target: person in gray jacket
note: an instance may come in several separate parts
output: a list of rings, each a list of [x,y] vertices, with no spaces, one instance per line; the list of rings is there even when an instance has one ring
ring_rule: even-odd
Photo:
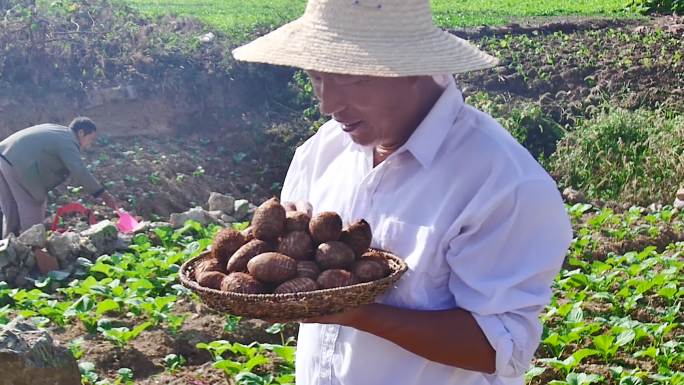
[[[74,182],[82,186],[85,192],[102,199],[106,205],[114,210],[118,210],[118,204],[115,198],[103,188],[87,168],[81,157],[81,150],[91,147],[97,136],[96,126],[89,118],[79,117],[72,121],[68,127],[55,124],[42,124],[23,129],[11,135],[0,142],[0,208],[3,214],[2,238],[7,237],[11,233],[17,235],[30,227],[43,221],[45,217],[48,192],[62,183],[70,176]]]

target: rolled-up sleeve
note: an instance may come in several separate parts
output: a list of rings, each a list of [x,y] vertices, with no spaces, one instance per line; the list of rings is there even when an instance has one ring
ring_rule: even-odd
[[[76,183],[83,187],[86,193],[97,195],[101,194],[104,189],[90,172],[87,168],[81,157],[80,151],[75,143],[69,143],[61,146],[59,155],[65,167],[69,170],[70,176],[74,181]]]
[[[572,230],[559,193],[554,183],[546,178],[523,181],[483,202],[475,202],[471,206],[472,212],[466,213],[450,230],[451,236],[448,243],[447,261],[452,271],[449,281],[449,286],[458,306],[471,312],[496,352],[496,376],[517,377],[525,373],[539,344],[542,330],[538,315],[550,300],[552,283],[559,270],[572,237]]]

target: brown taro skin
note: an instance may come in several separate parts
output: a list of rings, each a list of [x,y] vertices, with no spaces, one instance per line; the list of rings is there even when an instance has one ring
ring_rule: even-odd
[[[276,239],[284,234],[286,213],[285,208],[280,204],[278,199],[273,197],[260,205],[255,211],[252,222],[253,233],[256,238],[266,241],[271,241]]]
[[[383,269],[383,276],[388,276],[391,272],[390,266],[388,260],[380,253],[376,251],[370,250],[363,254],[360,260],[372,260],[380,265]]]
[[[317,247],[315,259],[319,266],[324,270],[338,268],[345,268],[350,266],[354,262],[355,258],[353,250],[343,242],[335,241],[323,243]]]
[[[297,266],[297,277],[305,277],[310,278],[314,280],[320,275],[321,271],[318,265],[315,261],[310,261],[307,260],[303,261],[298,261]]]
[[[213,258],[207,258],[198,263],[195,268],[194,273],[195,279],[198,280],[199,275],[205,272],[214,271],[225,273],[224,268],[225,266],[217,260]]]
[[[330,211],[326,211],[318,214],[311,218],[309,225],[309,231],[313,240],[318,244],[325,242],[338,241],[340,238],[342,230],[342,221],[340,217],[337,213]]]
[[[347,227],[347,228],[343,230],[340,240],[350,246],[354,251],[357,258],[367,251],[371,244],[372,240],[372,233],[370,225],[365,220],[361,219]]]
[[[288,211],[286,214],[285,228],[286,232],[299,231],[307,231],[308,233],[309,227],[310,217],[308,214],[298,211]]]
[[[285,212],[295,211],[297,210],[296,206],[294,202],[287,201],[281,203],[284,208],[287,211]]]
[[[243,236],[245,240],[245,243],[247,243],[254,239],[253,227],[251,225],[240,232]]]
[[[247,272],[247,263],[254,257],[260,254],[271,251],[273,250],[272,246],[266,242],[258,239],[254,239],[249,242],[237,250],[231,257],[227,263],[226,268],[227,272]]]
[[[359,260],[355,262],[352,268],[352,272],[359,282],[369,282],[377,280],[385,277],[385,271],[382,265],[376,261],[368,259],[364,260]]]
[[[317,279],[317,282],[322,289],[327,289],[346,286],[350,285],[354,282],[352,274],[348,271],[341,269],[331,269],[323,271]]]
[[[225,265],[234,252],[246,243],[245,237],[237,230],[230,228],[224,228],[217,233],[214,238],[212,244],[212,254],[221,264]]]
[[[282,254],[274,252],[267,252],[256,256],[249,261],[247,265],[248,272],[255,278],[264,283],[270,283],[279,284],[296,277],[297,273],[297,260]]]
[[[301,231],[294,231],[289,233],[281,239],[277,251],[282,254],[289,256],[297,260],[302,260],[311,259],[314,251],[312,240],[308,233]]]
[[[198,275],[197,281],[199,285],[205,287],[220,290],[222,280],[227,276],[221,272],[211,271],[209,272],[205,272]]]
[[[263,284],[249,274],[240,272],[234,272],[223,278],[220,286],[220,290],[223,291],[247,294],[256,294],[265,293],[266,289]]]
[[[285,282],[280,285],[274,290],[274,294],[278,294],[293,293],[313,291],[318,289],[319,287],[315,280],[309,278],[303,277],[299,277]]]

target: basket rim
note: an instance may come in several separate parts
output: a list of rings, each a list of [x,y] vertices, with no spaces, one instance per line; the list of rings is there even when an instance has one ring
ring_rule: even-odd
[[[287,302],[291,300],[298,300],[317,296],[321,296],[354,290],[362,290],[381,285],[387,282],[398,280],[408,268],[406,262],[396,255],[385,250],[374,248],[369,248],[368,251],[379,252],[391,259],[400,266],[398,269],[392,271],[390,275],[377,280],[340,287],[327,289],[319,289],[312,291],[276,294],[272,293],[250,294],[223,291],[202,286],[197,283],[194,279],[190,278],[188,271],[202,260],[206,259],[211,257],[211,252],[207,250],[183,263],[179,271],[179,278],[182,285],[196,292],[206,294],[239,300],[278,300],[278,302]]]

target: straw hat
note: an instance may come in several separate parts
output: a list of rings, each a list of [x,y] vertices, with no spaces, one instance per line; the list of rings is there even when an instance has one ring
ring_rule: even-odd
[[[303,16],[252,42],[233,50],[234,57],[239,60],[297,67],[305,69],[331,73],[393,77],[402,76],[460,73],[492,67],[497,64],[497,59],[481,51],[466,41],[441,30],[433,24],[429,0],[309,0]]]

